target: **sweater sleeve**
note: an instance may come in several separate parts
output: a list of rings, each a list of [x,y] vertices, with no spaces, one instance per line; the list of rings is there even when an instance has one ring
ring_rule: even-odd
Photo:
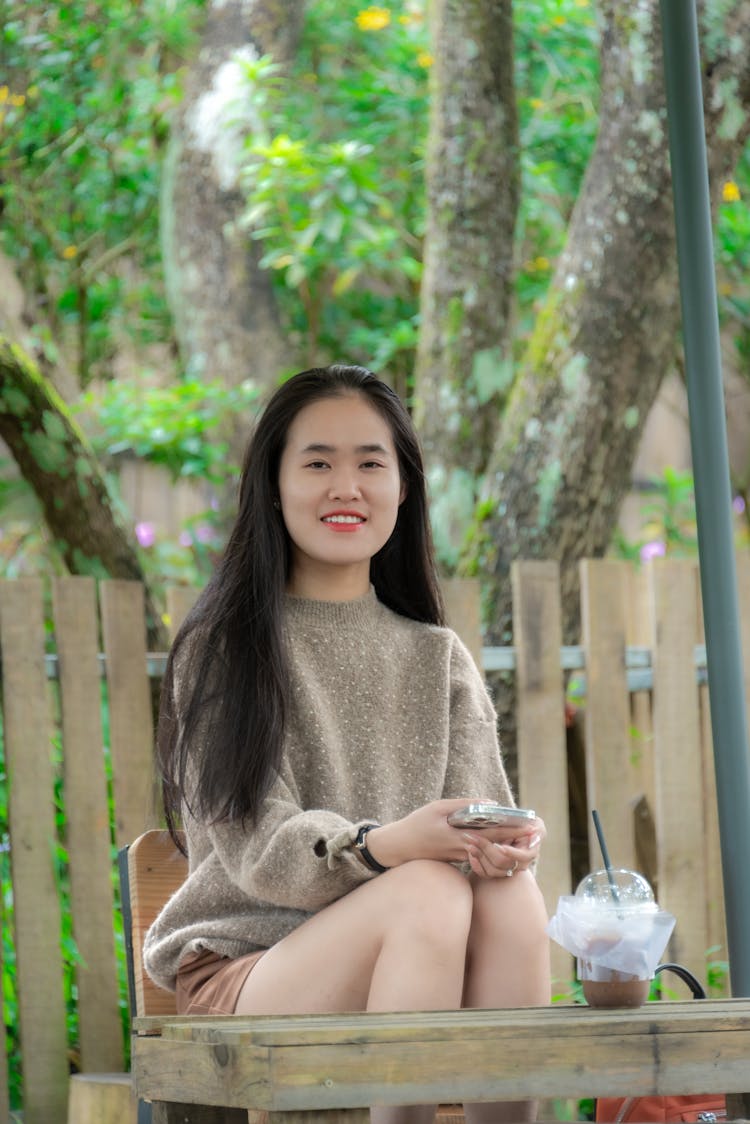
[[[375,875],[359,859],[351,848],[361,825],[369,821],[350,822],[334,812],[322,809],[302,810],[296,797],[294,782],[287,767],[283,768],[265,802],[257,824],[251,827],[234,822],[215,824],[207,829],[214,849],[230,880],[249,896],[277,906],[313,911],[324,907]]]
[[[515,802],[504,767],[497,734],[497,716],[483,679],[471,655],[458,636],[454,635],[450,665],[450,711],[449,754],[442,797],[447,798],[469,797],[496,801],[507,806],[514,806]]]

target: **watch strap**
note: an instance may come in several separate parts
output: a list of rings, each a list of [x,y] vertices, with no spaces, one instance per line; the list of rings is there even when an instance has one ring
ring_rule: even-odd
[[[362,859],[369,868],[377,873],[384,873],[388,868],[377,861],[366,846],[366,837],[369,831],[382,825],[375,823],[369,823],[361,826],[358,831],[354,846],[355,850],[359,853]]]

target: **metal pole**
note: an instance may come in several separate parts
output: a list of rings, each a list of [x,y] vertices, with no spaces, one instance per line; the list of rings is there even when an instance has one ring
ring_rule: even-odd
[[[721,364],[696,9],[694,0],[660,0],[684,343],[706,643],[731,982],[734,996],[750,996],[750,771],[731,506],[731,498]]]

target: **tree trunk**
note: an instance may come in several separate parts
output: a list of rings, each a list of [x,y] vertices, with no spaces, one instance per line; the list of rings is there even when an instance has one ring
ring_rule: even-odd
[[[21,349],[0,335],[0,437],[8,446],[24,478],[35,492],[51,535],[71,573],[139,581],[145,586],[149,644],[153,649],[164,649],[167,643],[160,616],[138,557],[134,542],[116,514],[97,460],[61,398]]]
[[[645,420],[664,376],[676,359],[679,320],[679,301],[658,2],[611,0],[604,7],[600,127],[597,141],[571,222],[568,241],[517,377],[488,472],[489,511],[478,531],[490,570],[489,617],[491,643],[511,642],[510,565],[514,558],[557,558],[561,563],[566,634],[570,641],[577,627],[578,559],[604,554],[610,543]],[[703,14],[704,82],[713,194],[716,199],[748,136],[750,3],[715,6]]]
[[[432,11],[434,47],[427,166],[427,223],[421,299],[421,324],[416,370],[416,420],[423,444],[435,502],[444,509],[440,518],[456,519],[458,536],[472,508],[476,476],[483,471],[495,436],[502,389],[510,384],[510,310],[513,275],[513,238],[519,199],[518,125],[514,90],[512,0],[435,0]],[[447,418],[455,419],[455,428],[446,433]]]
[[[250,378],[262,386],[269,385],[290,363],[290,349],[278,322],[269,275],[258,267],[260,250],[236,224],[244,204],[238,186],[242,134],[233,121],[237,113],[240,68],[237,58],[256,59],[267,53],[282,63],[289,58],[296,44],[304,0],[212,0],[208,7],[199,53],[189,70],[183,100],[173,126],[164,174],[161,226],[167,289],[179,345],[186,366],[193,374],[234,384]]]

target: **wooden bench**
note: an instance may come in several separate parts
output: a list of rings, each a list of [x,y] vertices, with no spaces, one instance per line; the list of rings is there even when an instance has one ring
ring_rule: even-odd
[[[370,1118],[366,1106],[452,1101],[698,1092],[743,1093],[750,1088],[750,1000],[653,1003],[635,1011],[598,1011],[575,1005],[504,1011],[421,1012],[316,1016],[195,1018],[175,1016],[172,995],[155,986],[144,970],[141,949],[144,934],[164,901],[184,880],[187,864],[165,831],[148,831],[130,846],[127,856],[128,892],[123,894],[132,940],[132,969],[136,1034],[132,1060],[137,1096],[155,1102],[154,1124],[214,1124],[227,1119],[224,1109],[236,1109],[237,1120],[268,1120],[269,1124],[340,1120],[357,1124]],[[750,1115],[750,1095],[733,1106],[738,1115]],[[445,1124],[453,1114],[442,1108],[437,1119]]]
[[[433,1103],[444,1098],[472,1101],[506,1099],[716,1092],[742,1094],[728,1101],[729,1119],[748,1119],[750,1096],[741,1092],[750,1086],[750,1000],[654,1002],[636,1010],[599,1011],[580,1006],[507,1010],[255,1018],[195,1019],[174,1017],[137,1019],[132,1064],[137,1095],[153,1102],[154,1124],[216,1124],[220,1121],[258,1120],[257,1110],[266,1110],[269,1124],[367,1124],[367,1105]],[[192,1117],[189,1105],[222,1106]],[[223,1114],[229,1107],[239,1110],[235,1117]]]

